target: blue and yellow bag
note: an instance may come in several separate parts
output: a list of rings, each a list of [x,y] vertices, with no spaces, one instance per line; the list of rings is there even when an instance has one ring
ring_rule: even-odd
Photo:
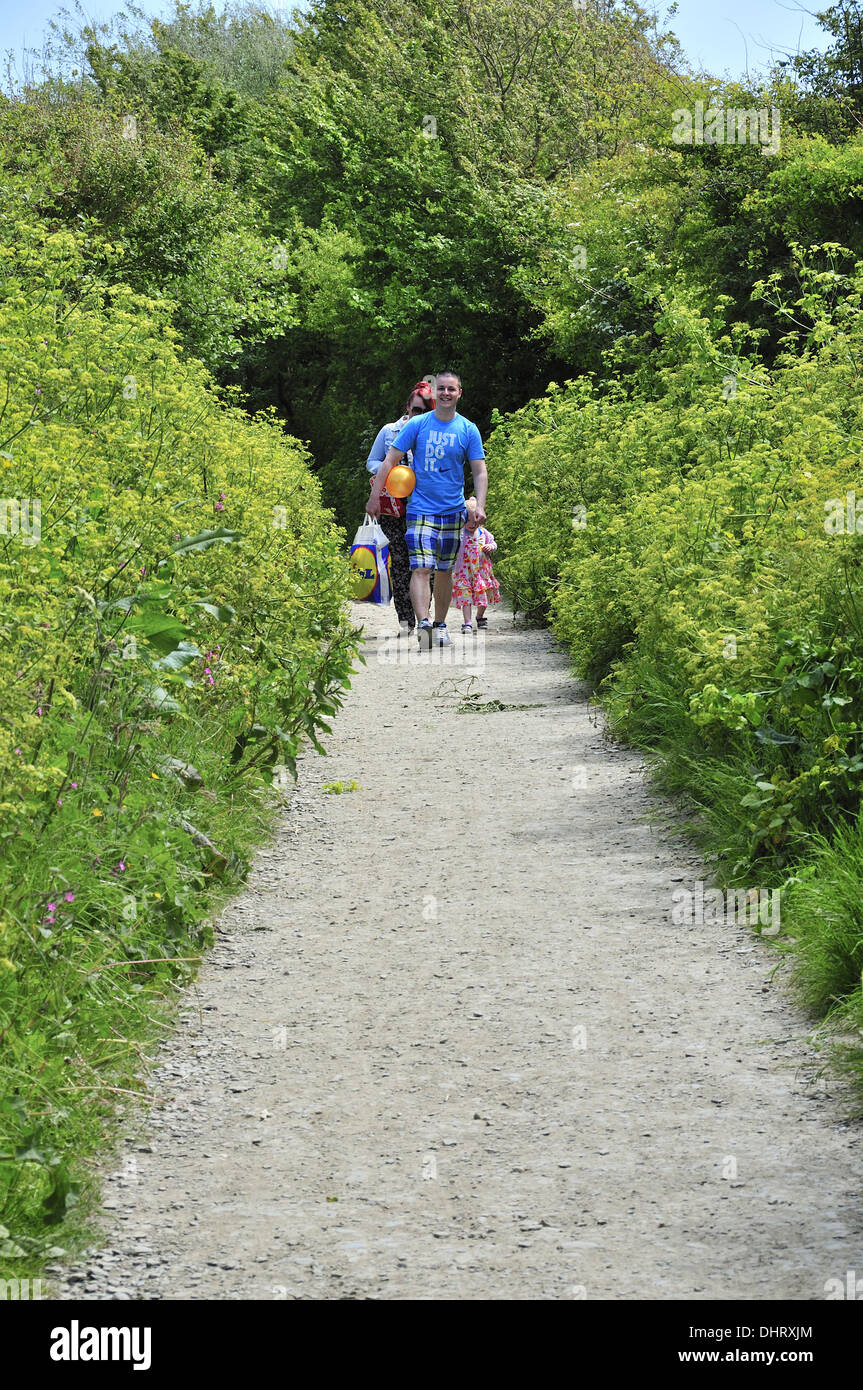
[[[353,599],[388,606],[391,596],[390,560],[388,540],[377,520],[366,514],[364,521],[355,536],[350,555],[354,576]]]

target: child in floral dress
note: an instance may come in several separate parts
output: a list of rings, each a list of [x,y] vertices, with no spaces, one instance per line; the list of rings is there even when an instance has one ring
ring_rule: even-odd
[[[478,523],[476,515],[477,504],[475,496],[466,500],[468,515],[462,531],[460,546],[453,577],[452,602],[463,611],[462,633],[472,634],[472,604],[477,606],[477,629],[487,629],[486,607],[500,602],[499,585],[493,574],[490,556],[497,548],[493,534]]]

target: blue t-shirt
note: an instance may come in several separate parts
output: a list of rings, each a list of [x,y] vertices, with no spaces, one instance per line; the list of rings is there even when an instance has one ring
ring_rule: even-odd
[[[415,417],[407,423],[392,442],[392,446],[404,453],[412,449],[416,486],[407,501],[407,515],[428,514],[445,515],[461,511],[465,505],[463,470],[465,463],[485,457],[479,432],[475,424],[457,413],[451,421],[442,421],[433,411]]]

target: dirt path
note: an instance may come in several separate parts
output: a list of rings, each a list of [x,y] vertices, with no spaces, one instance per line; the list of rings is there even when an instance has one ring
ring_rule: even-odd
[[[508,612],[495,614],[472,688],[469,667],[392,662],[392,615],[355,607],[368,629],[367,658],[335,726],[329,758],[305,757],[298,792],[274,844],[259,856],[247,887],[220,918],[218,940],[176,1034],[162,1047],[151,1089],[163,1098],[116,1173],[106,1178],[107,1246],[53,1284],[59,1297],[118,1298],[821,1299],[826,1281],[863,1267],[861,1127],[844,1123],[839,1089],[814,1082],[804,1020],[769,974],[775,959],[743,926],[672,923],[672,893],[709,876],[690,849],[646,824],[651,805],[636,756],[606,746],[585,697],[547,633],[514,627]],[[459,714],[460,690],[526,708]],[[326,795],[322,785],[354,780],[362,790]]]

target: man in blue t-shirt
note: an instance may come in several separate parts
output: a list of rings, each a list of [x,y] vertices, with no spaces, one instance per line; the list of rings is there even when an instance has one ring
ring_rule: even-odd
[[[462,390],[459,374],[447,370],[436,373],[436,403],[434,411],[411,419],[396,436],[376,474],[367,510],[371,516],[379,515],[381,495],[389,472],[411,449],[417,486],[407,500],[407,542],[411,572],[411,598],[416,616],[420,646],[430,650],[434,638],[441,646],[451,643],[445,623],[452,595],[452,574],[459,548],[462,526],[466,516],[464,488],[464,464],[469,463],[473,475],[478,521],[484,522],[488,480],[482,443],[477,426],[456,412]],[[429,617],[429,571],[434,571],[435,623]]]

